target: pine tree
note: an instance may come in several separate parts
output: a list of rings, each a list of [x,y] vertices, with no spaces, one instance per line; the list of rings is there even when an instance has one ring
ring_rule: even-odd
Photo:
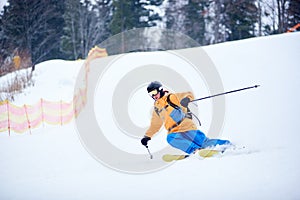
[[[4,63],[4,61],[9,55],[13,50],[13,48],[6,33],[5,34],[4,26],[6,22],[5,21],[6,16],[1,16],[0,14],[0,66],[2,67]],[[6,12],[7,7],[4,7],[4,11],[6,14],[7,10]]]
[[[257,23],[258,19],[258,10],[255,4],[255,0],[228,0],[230,1],[225,1],[224,6],[224,16],[225,14],[224,22],[227,30],[227,34],[228,36],[227,40],[236,40],[243,39],[256,36],[255,35],[255,24]]]
[[[162,20],[158,13],[155,12],[150,6],[158,6],[162,4],[163,0],[152,0],[148,1],[142,0],[134,0],[130,1],[122,0],[113,0],[113,13],[110,28],[112,35],[119,34],[116,38],[116,43],[119,43],[110,49],[111,53],[115,54],[116,53],[121,53],[126,52],[131,49],[131,51],[133,47],[128,46],[128,44],[132,44],[135,42],[130,42],[130,40],[134,41],[140,45],[140,47],[134,47],[140,49],[143,49],[143,43],[147,42],[144,36],[144,33],[139,31],[135,33],[131,31],[124,33],[126,31],[136,28],[141,28],[152,27],[157,25],[157,21]]]
[[[158,6],[162,4],[162,0],[153,0],[149,1],[137,0],[128,1],[124,0],[114,0],[113,3],[113,16],[111,26],[111,30],[112,34],[117,34],[126,30],[129,30],[134,28],[149,27],[155,26],[157,20],[161,20],[161,17],[156,12],[148,6]]]
[[[207,11],[209,7],[209,2],[206,0],[189,0],[187,4],[183,7],[184,15],[184,33],[191,37],[191,38],[195,40],[201,45],[207,44],[205,36],[206,30],[206,24],[207,20],[206,15],[207,17]]]

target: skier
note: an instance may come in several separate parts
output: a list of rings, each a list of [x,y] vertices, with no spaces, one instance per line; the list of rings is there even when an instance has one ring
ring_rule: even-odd
[[[154,110],[152,114],[151,124],[145,135],[141,140],[142,144],[147,147],[149,140],[151,140],[152,136],[158,132],[163,124],[168,133],[167,137],[167,141],[171,146],[181,150],[188,154],[194,154],[197,150],[215,146],[218,145],[227,145],[231,144],[229,140],[214,139],[210,139],[206,137],[204,133],[198,130],[192,119],[192,115],[188,108],[188,104],[195,98],[191,92],[177,93],[169,93],[168,91],[164,90],[161,83],[157,81],[154,81],[149,84],[147,88],[148,94],[155,100],[154,105]]]

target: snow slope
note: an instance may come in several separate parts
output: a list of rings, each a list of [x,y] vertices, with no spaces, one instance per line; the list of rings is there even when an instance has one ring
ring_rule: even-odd
[[[222,136],[240,144],[247,146],[252,150],[252,154],[229,156],[204,160],[194,159],[189,159],[178,162],[162,170],[148,174],[136,175],[117,172],[102,165],[89,154],[82,145],[78,137],[73,123],[63,126],[46,126],[33,130],[32,134],[14,135],[9,138],[7,133],[0,133],[0,199],[152,199],[300,199],[300,193],[298,187],[300,172],[300,154],[297,147],[300,138],[297,124],[300,113],[299,101],[300,72],[298,59],[300,55],[300,33],[292,33],[232,42],[203,47],[215,64],[221,76],[225,90],[229,90],[256,84],[262,85],[259,89],[238,94],[226,96],[226,118]],[[35,86],[28,89],[16,99],[16,104],[33,103],[41,97],[52,100],[71,100],[73,95],[73,87],[75,80],[83,61],[67,61],[56,60],[44,62],[36,66],[35,79]]]
[[[76,79],[80,69],[84,62],[84,60],[71,61],[55,60],[46,61],[37,65],[35,70],[32,75],[34,87],[30,87],[25,89],[21,94],[17,95],[13,103],[17,105],[29,104],[33,104],[37,102],[42,98],[51,101],[59,101],[57,100],[71,101],[73,97],[73,92]],[[8,74],[0,78],[0,84],[6,85],[7,82],[12,79],[17,75],[22,76],[22,74],[26,75],[31,73],[31,68],[29,69],[23,69],[16,73]]]

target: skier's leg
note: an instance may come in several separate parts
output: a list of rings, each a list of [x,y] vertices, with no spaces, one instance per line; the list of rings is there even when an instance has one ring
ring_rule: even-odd
[[[186,134],[182,135],[187,139],[191,141],[198,146],[199,146],[198,149],[200,148],[204,148],[202,147],[203,143],[207,138],[204,133],[199,130],[191,130],[184,133]]]
[[[190,149],[191,147],[189,146],[193,145],[191,141],[187,140],[183,135],[181,135],[185,133],[170,133],[169,135],[168,133],[167,139],[168,143],[173,147],[181,150],[189,154],[190,153]]]
[[[202,146],[201,146],[206,137],[201,131],[197,130],[192,130],[190,131],[189,131],[181,133],[172,133],[168,134],[167,139],[168,143],[172,146],[181,150],[189,154],[193,153],[196,150],[200,148],[202,148]]]
[[[204,148],[213,147],[219,145],[228,145],[232,143],[228,140],[217,139],[213,139],[205,138],[207,139],[203,142],[202,147]]]

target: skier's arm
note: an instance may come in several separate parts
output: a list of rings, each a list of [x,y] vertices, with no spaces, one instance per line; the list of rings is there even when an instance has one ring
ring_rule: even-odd
[[[159,131],[163,123],[162,119],[161,119],[155,111],[153,111],[152,115],[151,122],[150,126],[146,132],[145,136],[150,137],[150,138]]]
[[[194,96],[192,92],[184,92],[186,93],[181,93],[182,97],[179,98],[181,99],[186,98],[186,97],[190,99],[190,100],[194,100]]]
[[[180,105],[184,107],[187,107],[190,101],[191,101],[195,98],[194,97],[193,93],[189,92],[184,92],[186,93],[179,93],[177,94],[179,99],[180,99]]]

